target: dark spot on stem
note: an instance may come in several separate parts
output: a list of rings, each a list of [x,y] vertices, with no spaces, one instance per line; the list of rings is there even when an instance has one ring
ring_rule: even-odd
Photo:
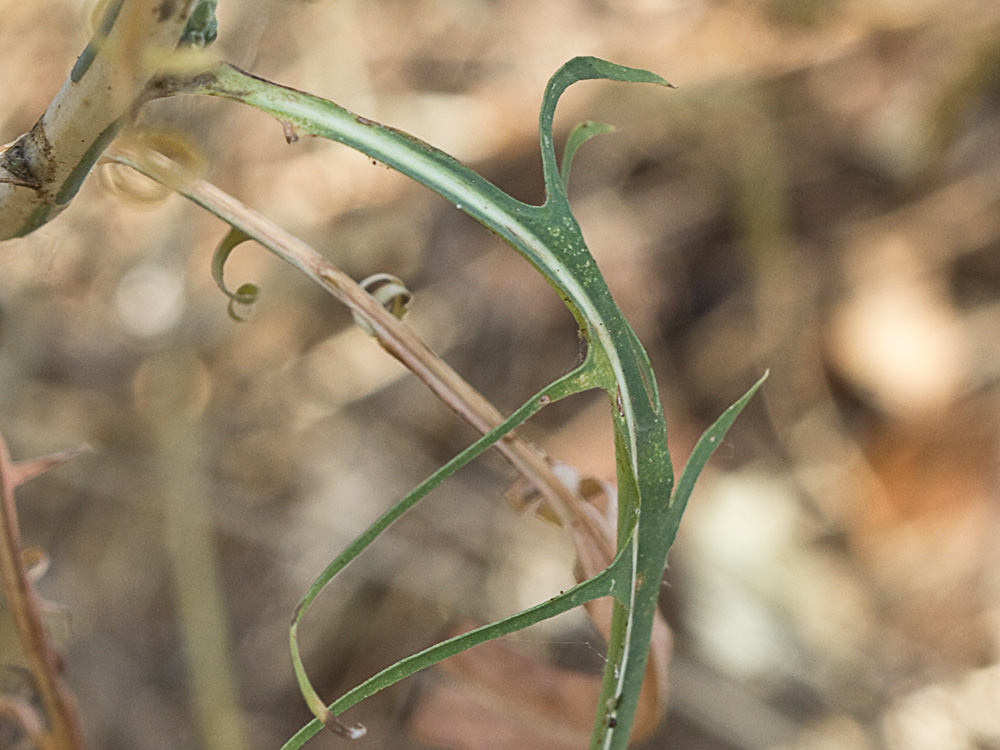
[[[281,123],[286,143],[291,144],[296,143],[299,139],[299,134],[295,125],[290,122],[285,121],[281,121]]]
[[[175,4],[173,0],[163,0],[154,10],[156,17],[159,22],[163,22],[169,19],[173,14],[175,10]]]
[[[363,725],[357,724],[353,726],[349,726],[340,721],[337,717],[331,714],[327,710],[322,717],[320,717],[325,727],[337,735],[343,737],[350,739],[357,739],[365,735],[367,730]]]
[[[3,152],[0,164],[11,177],[9,181],[13,184],[36,189],[40,187],[41,183],[34,171],[31,162],[25,151],[25,144],[29,134],[21,136],[16,140]]]

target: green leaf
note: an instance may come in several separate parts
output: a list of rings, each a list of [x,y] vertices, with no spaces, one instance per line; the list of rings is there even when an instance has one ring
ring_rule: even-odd
[[[227,65],[195,77],[164,82],[170,93],[196,93],[238,100],[273,115],[285,128],[341,142],[415,179],[493,231],[521,255],[548,281],[577,320],[588,351],[585,363],[566,380],[557,381],[560,395],[600,386],[608,395],[613,421],[619,491],[617,552],[613,564],[590,581],[601,581],[599,590],[615,596],[607,665],[590,747],[623,750],[628,742],[649,653],[649,645],[666,558],[696,476],[733,420],[760,383],[723,415],[699,443],[676,490],[656,380],[646,352],[616,304],[569,208],[566,183],[576,149],[591,136],[608,128],[594,124],[571,134],[559,172],[553,144],[553,116],[562,91],[577,81],[598,79],[671,85],[656,74],[587,57],[570,60],[549,80],[538,119],[546,201],[533,207],[511,197],[445,153],[409,135],[357,115],[329,101],[263,80]],[[363,695],[354,691],[325,707],[307,678],[297,644],[297,624],[319,591],[385,528],[459,466],[495,441],[499,433],[494,430],[407,495],[329,565],[302,599],[290,631],[294,667],[304,696],[317,717],[327,721]],[[433,661],[442,651],[436,647],[393,666],[363,684],[378,690]],[[530,618],[548,616],[571,602],[560,596],[529,610]],[[508,632],[528,621],[517,615],[483,629],[482,634]],[[228,253],[240,237],[226,239],[212,264],[218,282]],[[285,748],[297,747],[320,730],[319,720],[299,731]],[[529,401],[504,424],[529,417],[536,404]],[[334,730],[345,728],[333,720]]]
[[[565,196],[562,179],[556,166],[556,157],[554,149],[553,128],[555,108],[563,92],[571,85],[579,81],[600,79],[624,82],[634,82],[653,83],[668,87],[673,85],[658,75],[646,70],[624,66],[593,57],[576,57],[565,64],[550,79],[545,92],[539,118],[539,133],[547,200],[557,196]]]
[[[703,433],[692,452],[677,483],[671,503],[676,509],[678,516],[682,513],[693,490],[696,481],[707,462],[723,440],[730,427],[770,374],[767,370],[743,396],[730,407]]]
[[[571,132],[565,145],[561,167],[561,177],[564,189],[568,188],[571,165],[576,152],[583,143],[596,135],[612,132],[616,129],[613,125],[598,122],[588,121],[577,124]]]

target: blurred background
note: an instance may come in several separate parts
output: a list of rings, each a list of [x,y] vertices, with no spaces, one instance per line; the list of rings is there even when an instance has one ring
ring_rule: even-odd
[[[228,61],[408,131],[445,149],[524,201],[542,198],[536,118],[545,81],[569,57],[588,53],[662,73],[678,90],[598,82],[575,85],[559,105],[557,135],[588,118],[618,126],[580,151],[569,193],[592,250],[654,363],[666,408],[675,464],[681,466],[699,433],[768,367],[772,375],[708,466],[671,555],[661,602],[674,636],[667,719],[637,747],[670,750],[983,750],[1000,748],[1000,546],[997,491],[1000,300],[1000,4],[982,0],[220,0],[218,53]],[[99,170],[64,214],[29,237],[0,246],[0,428],[19,460],[87,443],[93,450],[19,491],[24,541],[45,550],[51,566],[39,585],[92,748],[278,748],[308,717],[288,665],[287,624],[298,598],[327,562],[368,523],[475,436],[305,277],[249,245],[235,251],[226,278],[260,283],[263,296],[248,323],[233,323],[210,276],[209,257],[226,230],[215,218],[126,176]],[[415,294],[408,323],[505,413],[574,364],[580,352],[572,319],[552,292],[515,253],[435,195],[349,150],[323,141],[286,144],[278,123],[232,103],[175,99],[145,108],[138,126],[184,137],[205,162],[209,179],[308,241],[356,278],[389,271]],[[573,551],[561,530],[505,500],[515,472],[492,453],[466,468],[397,524],[324,593],[302,628],[307,663],[322,694],[332,699],[383,666],[469,624],[501,616],[547,598],[572,583]],[[369,726],[363,748],[585,748],[604,645],[583,614],[572,613],[419,675],[353,708],[345,717]],[[85,42],[86,9],[73,0],[0,1],[0,143],[28,130],[55,93]],[[544,410],[522,433],[584,477],[614,478],[607,399],[587,393]],[[22,663],[6,617],[0,630],[0,663]],[[0,674],[0,691],[31,696],[23,674],[12,668]],[[319,735],[309,747],[343,747],[345,740]]]

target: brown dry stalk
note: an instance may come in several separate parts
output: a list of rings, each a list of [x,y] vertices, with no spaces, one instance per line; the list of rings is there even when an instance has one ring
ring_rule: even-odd
[[[50,468],[76,455],[79,451],[58,454],[22,464],[13,464],[5,442],[0,434],[0,581],[7,604],[12,616],[23,651],[34,681],[34,687],[43,710],[45,728],[41,730],[37,745],[52,750],[83,750],[85,746],[78,719],[75,699],[61,678],[61,658],[49,640],[42,618],[40,604],[23,558],[23,550],[17,516],[14,492],[18,486]],[[30,726],[25,725],[25,731],[33,731]]]

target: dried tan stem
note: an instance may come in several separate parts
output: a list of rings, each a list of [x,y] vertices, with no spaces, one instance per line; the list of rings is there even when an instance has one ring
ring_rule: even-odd
[[[22,557],[22,546],[14,496],[14,491],[17,486],[46,468],[64,460],[66,455],[23,465],[13,464],[6,445],[0,434],[0,582],[19,637],[26,661],[32,674],[39,701],[44,711],[47,727],[42,733],[47,741],[43,746],[57,750],[82,750],[85,746],[79,723],[75,700],[60,676],[61,670],[60,657],[49,641],[41,615],[38,596],[35,592]]]

